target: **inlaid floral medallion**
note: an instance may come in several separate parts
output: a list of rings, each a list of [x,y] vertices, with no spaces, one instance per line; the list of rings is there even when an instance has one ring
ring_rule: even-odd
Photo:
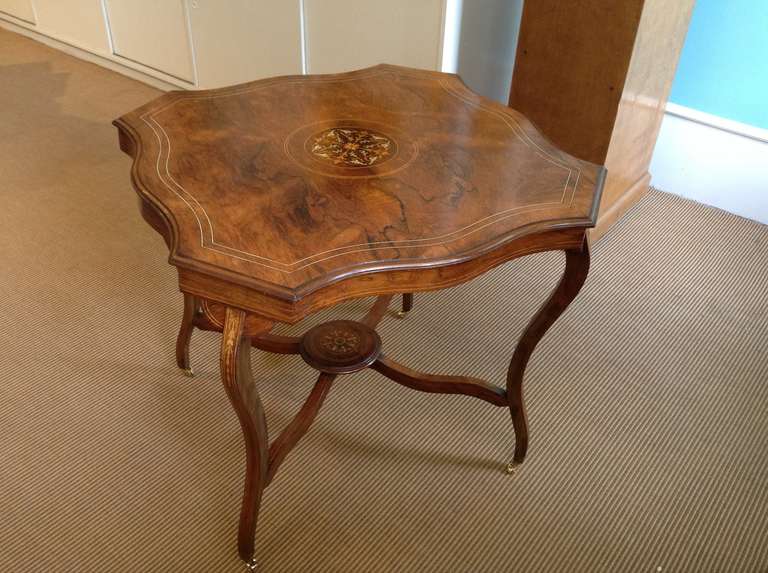
[[[394,147],[392,140],[382,134],[370,130],[351,127],[335,127],[323,131],[315,136],[310,150],[314,156],[335,165],[350,167],[369,167],[387,160],[392,154]]]
[[[374,329],[363,323],[346,320],[337,320],[320,324],[307,331],[299,343],[299,351],[304,360],[311,366],[323,372],[334,373],[351,373],[365,368],[374,362],[379,356],[381,352],[381,339]]]
[[[284,142],[284,151],[295,163],[310,172],[335,178],[352,179],[378,177],[394,174],[410,165],[419,155],[418,142],[395,125],[362,119],[348,118],[336,118],[302,125],[286,135]]]
[[[352,331],[343,329],[333,329],[322,338],[320,343],[321,347],[334,354],[348,354],[356,352],[359,346],[360,340],[356,333]]]

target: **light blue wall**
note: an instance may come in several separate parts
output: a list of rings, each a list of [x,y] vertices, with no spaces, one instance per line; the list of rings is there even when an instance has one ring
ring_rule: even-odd
[[[755,126],[768,129],[768,0],[697,0],[669,101],[701,111]]]

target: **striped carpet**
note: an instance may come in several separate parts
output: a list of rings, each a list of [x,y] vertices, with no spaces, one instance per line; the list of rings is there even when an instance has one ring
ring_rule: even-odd
[[[654,190],[594,248],[592,272],[579,298],[543,340],[531,361],[526,381],[532,439],[528,460],[516,476],[501,472],[514,442],[508,413],[469,398],[425,395],[404,389],[369,371],[340,379],[314,427],[286,462],[264,498],[257,548],[262,570],[273,572],[462,572],[543,571],[768,572],[768,227]],[[217,334],[196,333],[191,347],[198,377],[185,379],[174,367],[173,343],[183,304],[161,239],[140,220],[128,178],[129,160],[119,153],[110,119],[156,95],[153,89],[0,30],[0,369],[0,572],[243,572],[234,547],[244,464],[240,430],[217,378]],[[517,335],[558,277],[563,256],[552,254],[523,258],[456,289],[418,296],[408,319],[385,318],[380,329],[388,355],[420,369],[502,379]],[[298,408],[313,383],[313,373],[299,359],[252,352],[273,437]],[[324,315],[360,316],[371,301],[361,301]]]

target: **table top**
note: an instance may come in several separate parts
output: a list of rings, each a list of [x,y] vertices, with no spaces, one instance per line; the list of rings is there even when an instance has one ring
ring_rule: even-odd
[[[317,290],[361,275],[449,266],[479,258],[521,237],[565,229],[584,230],[594,225],[605,169],[561,153],[518,112],[473,93],[456,75],[384,65],[344,74],[272,78],[217,90],[170,92],[116,120],[123,150],[133,156],[132,181],[142,200],[145,218],[164,235],[171,251],[169,260],[181,270],[204,275],[288,301],[297,301]]]

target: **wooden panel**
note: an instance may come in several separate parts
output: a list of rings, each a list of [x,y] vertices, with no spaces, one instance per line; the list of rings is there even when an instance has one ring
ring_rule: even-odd
[[[650,178],[648,171],[675,72],[694,4],[693,0],[670,2],[666,0],[646,0],[644,9],[620,103],[605,163],[609,173],[603,196],[603,207],[600,220],[593,236],[601,235],[634,203],[635,195],[639,196],[647,190]]]
[[[361,2],[357,0],[305,0],[305,13],[308,59],[308,72],[313,73],[331,73],[352,70],[382,63],[388,63],[435,70],[439,68],[443,5],[443,0],[389,0],[385,2]]]
[[[539,0],[525,3],[509,105],[524,113],[564,150],[580,158],[601,164],[605,161],[642,11],[643,0],[628,0],[609,4],[601,0],[586,0],[577,4],[560,0]]]
[[[198,0],[189,6],[193,41],[195,48],[199,87],[214,88],[272,76],[301,73],[300,5],[298,1],[288,2],[281,0],[229,0],[225,11],[218,2]]]
[[[176,77],[190,82],[194,81],[194,74],[185,4],[183,0],[157,2],[153,0],[109,0],[107,4],[110,26],[115,54]]]
[[[76,46],[101,54],[109,52],[108,34],[103,12],[101,0],[35,0],[38,18],[38,29],[51,36]]]
[[[0,17],[3,13],[35,25],[35,15],[31,0],[0,0]]]
[[[666,101],[695,0],[629,0],[619,3],[607,3],[601,0],[587,0],[577,3],[554,0],[525,2],[515,69],[510,96],[510,105],[530,117],[557,145],[575,156],[608,166],[608,176],[600,210],[600,218],[593,237],[600,235],[645,192],[650,179],[648,168]]]

